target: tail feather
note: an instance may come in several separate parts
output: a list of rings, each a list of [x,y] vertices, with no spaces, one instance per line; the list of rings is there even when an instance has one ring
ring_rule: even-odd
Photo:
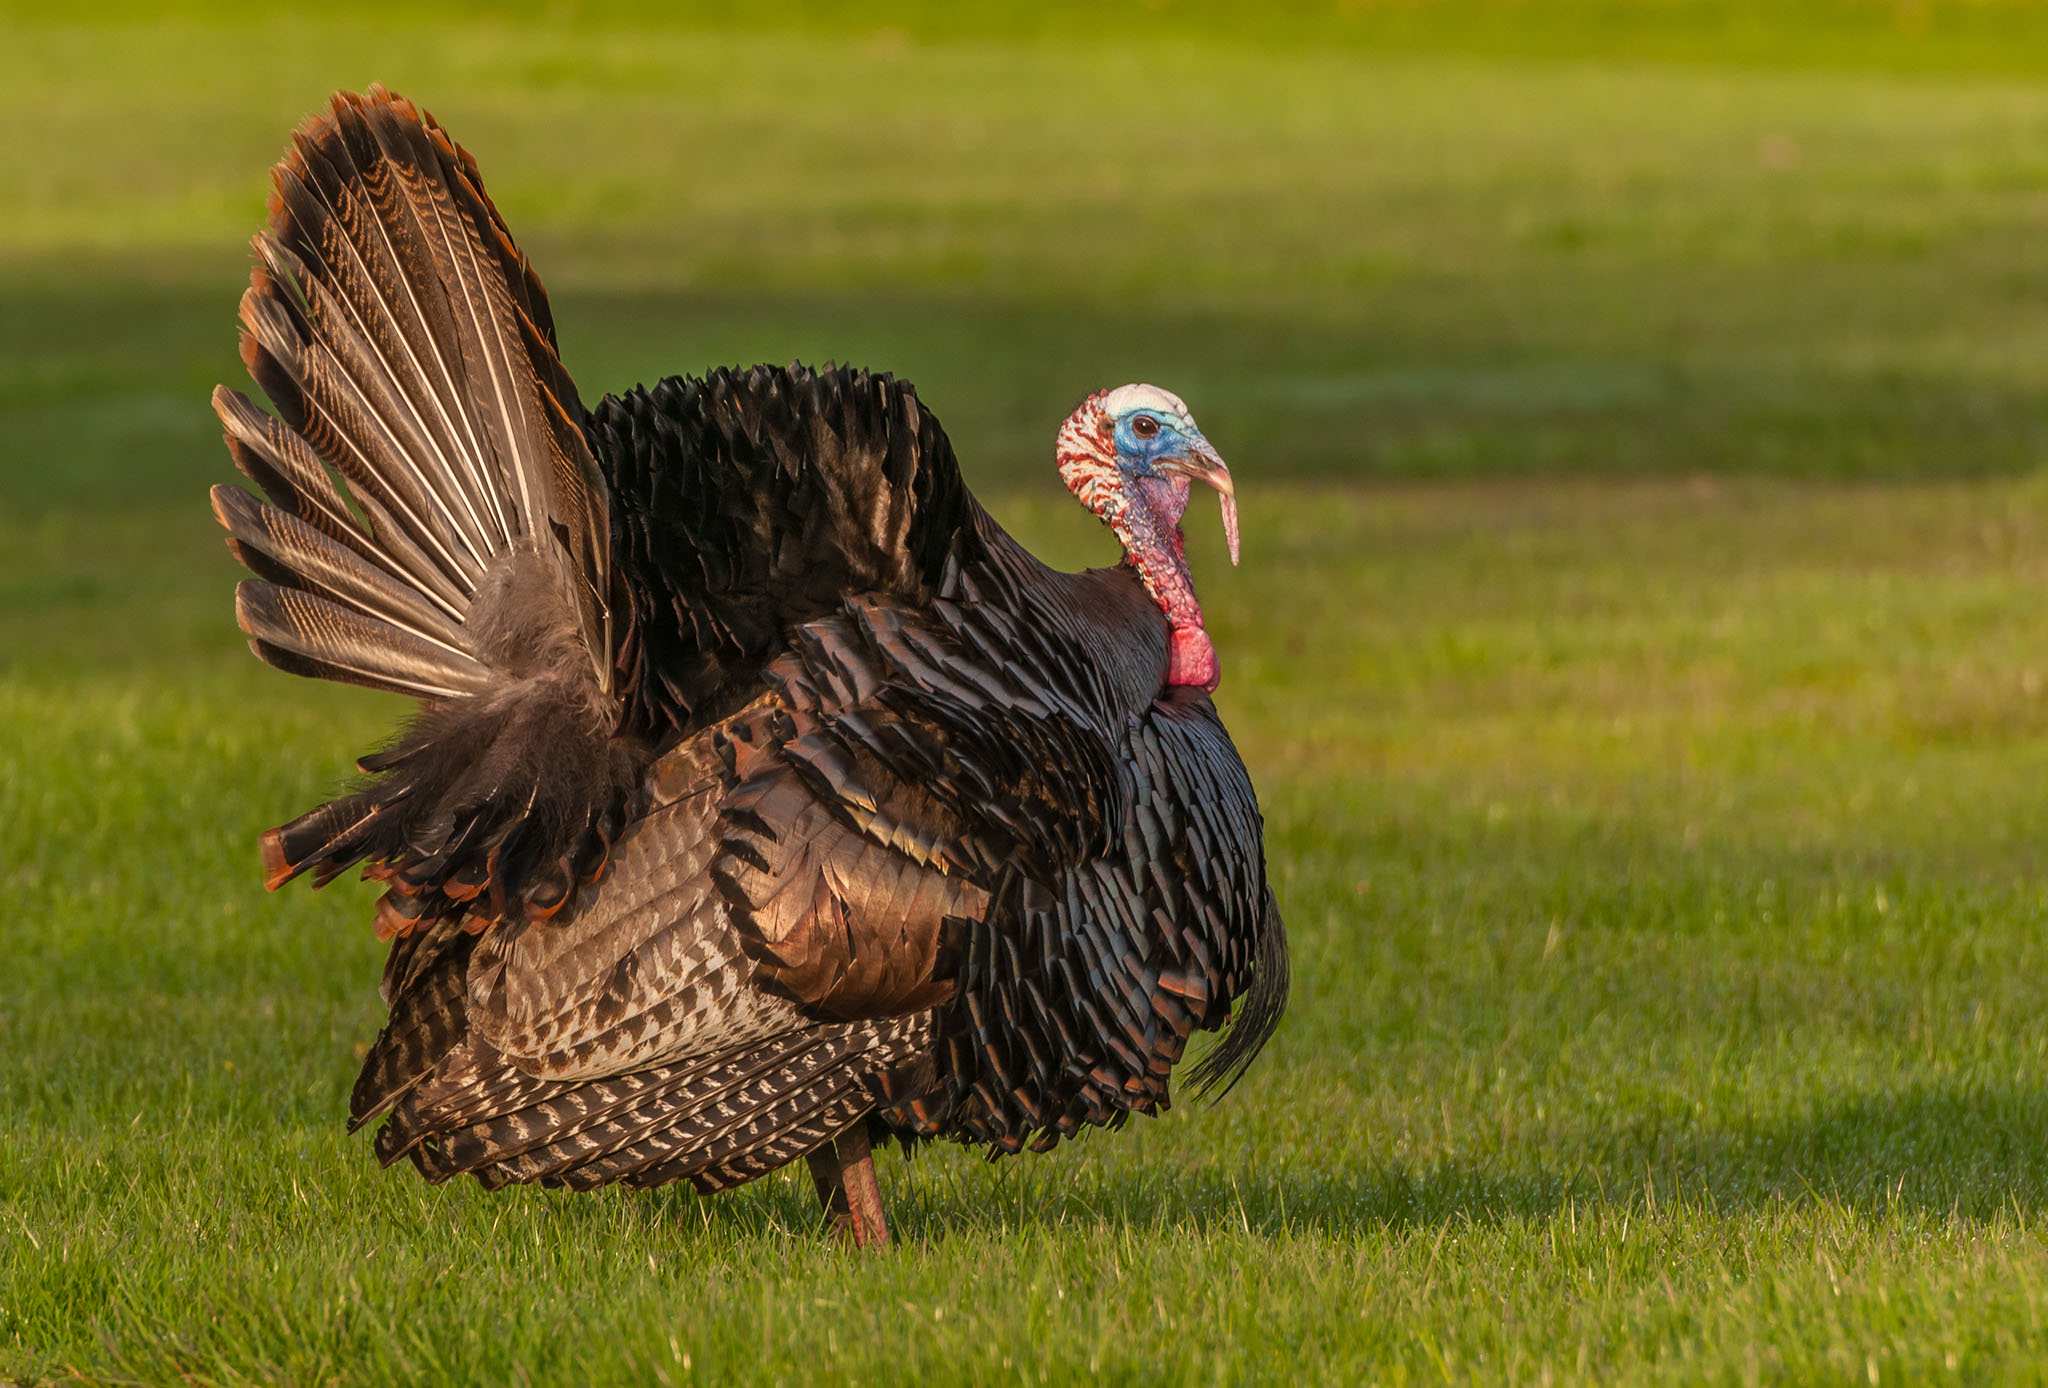
[[[213,397],[236,463],[264,495],[218,488],[213,509],[254,578],[237,588],[237,616],[258,657],[287,671],[416,696],[426,708],[395,745],[360,763],[368,780],[340,799],[265,836],[266,873],[273,887],[304,871],[320,882],[365,859],[394,884],[379,923],[402,932],[444,914],[492,916],[516,902],[543,913],[557,909],[626,816],[646,760],[641,749],[618,742],[609,496],[584,431],[584,409],[558,356],[547,298],[482,187],[474,161],[413,104],[374,86],[366,95],[338,94],[328,112],[301,127],[274,175],[274,193],[241,309],[243,360],[278,412],[275,419],[230,389]]]
[[[290,822],[267,831],[259,839],[266,873],[266,885],[273,890],[296,876],[307,864],[336,858],[338,849],[373,832],[378,822],[394,811],[397,799],[370,795],[349,795],[324,804]],[[332,876],[315,879],[320,886]]]
[[[271,663],[326,678],[437,700],[484,692],[492,683],[490,671],[467,655],[310,591],[249,579],[236,587],[237,621]]]
[[[274,269],[288,265],[299,272],[286,280],[315,286],[311,305],[325,340],[343,340],[362,377],[384,377],[381,392],[401,431],[412,436],[411,466],[439,474],[429,491],[445,490],[468,516],[473,556],[479,559],[514,539],[497,506],[488,502],[492,481],[478,458],[478,439],[462,430],[459,400],[465,384],[454,376],[440,346],[443,336],[424,306],[438,300],[415,292],[416,276],[432,284],[434,267],[401,259],[390,234],[376,215],[365,215],[362,196],[353,195],[315,145],[303,132],[298,139],[298,160],[278,168],[279,201],[299,228],[330,224],[346,232],[317,243],[299,240],[300,254],[265,236],[257,239],[258,251]],[[374,164],[358,174],[364,195],[387,179]],[[320,285],[323,276],[341,287],[332,297]],[[323,177],[316,185],[305,180],[316,169]]]
[[[291,284],[287,289],[259,270],[243,300],[241,316],[247,339],[256,349],[248,354],[252,375],[286,415],[286,421],[339,473],[352,499],[376,520],[379,536],[396,529],[467,596],[474,598],[492,549],[464,546],[455,519],[474,500],[461,490],[438,496],[386,421],[350,376],[332,341],[323,341],[290,304],[294,295],[309,292],[308,285]]]
[[[251,571],[279,586],[292,585],[398,627],[472,664],[476,653],[460,626],[384,565],[364,556],[282,509],[264,506],[240,488],[217,486],[212,490],[216,518],[232,535],[234,552]]]
[[[467,610],[469,594],[445,577],[383,514],[381,506],[356,501],[372,524],[367,529],[359,522],[322,461],[305,439],[262,411],[239,392],[217,386],[212,402],[226,429],[226,441],[237,467],[261,488],[274,506],[364,557],[401,573],[426,599],[459,622]]]
[[[367,96],[339,95],[330,114],[296,132],[292,154],[277,169],[270,227],[255,239],[259,261],[242,304],[244,359],[284,420],[319,462],[294,449],[289,490],[296,502],[333,490],[330,468],[369,523],[367,538],[427,587],[439,573],[465,607],[476,600],[496,559],[521,550],[537,552],[554,572],[584,643],[592,680],[607,693],[612,679],[608,502],[582,427],[580,400],[555,351],[544,296],[477,181],[473,161],[411,104],[374,87]],[[242,402],[216,400],[231,433],[251,448],[275,438]],[[363,534],[354,517],[326,505],[329,523]]]

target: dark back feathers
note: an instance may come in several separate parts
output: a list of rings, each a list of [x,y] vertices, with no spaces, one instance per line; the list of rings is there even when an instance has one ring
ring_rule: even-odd
[[[942,428],[907,383],[859,370],[758,367],[714,372],[704,380],[674,378],[600,402],[588,425],[612,491],[619,567],[635,626],[625,688],[629,729],[659,739],[724,715],[758,690],[761,670],[799,625],[835,611],[850,594],[880,594],[920,607],[929,601],[948,565],[972,559],[977,547],[976,512]]]

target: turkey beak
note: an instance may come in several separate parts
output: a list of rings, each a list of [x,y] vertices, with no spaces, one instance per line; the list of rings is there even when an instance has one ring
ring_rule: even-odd
[[[1234,566],[1240,562],[1240,537],[1233,481],[1226,465],[1212,445],[1198,436],[1193,440],[1187,452],[1161,461],[1172,470],[1194,481],[1199,481],[1215,489],[1219,496],[1220,509],[1231,561]]]

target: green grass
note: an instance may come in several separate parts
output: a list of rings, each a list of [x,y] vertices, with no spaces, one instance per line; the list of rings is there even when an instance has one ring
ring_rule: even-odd
[[[171,1383],[1061,1381],[2030,1381],[2048,1358],[2048,480],[2037,474],[2048,385],[2048,110],[2032,6],[1568,2],[1551,29],[1518,5],[1443,0],[1326,12],[1250,37],[1218,6],[999,23],[906,4],[709,30],[607,17],[302,23],[244,11],[78,27],[0,17],[0,1029],[0,1380]],[[1219,700],[1260,786],[1296,958],[1293,1008],[1266,1057],[1227,1100],[994,1166],[953,1148],[882,1161],[899,1248],[867,1259],[831,1247],[797,1174],[718,1198],[428,1189],[339,1130],[358,1050],[378,1024],[368,888],[261,893],[253,836],[321,794],[398,713],[391,702],[277,676],[243,652],[202,488],[227,471],[204,393],[238,376],[231,310],[281,134],[331,88],[379,77],[424,99],[467,141],[554,292],[567,358],[589,394],[716,361],[840,356],[909,374],[946,419],[976,485],[1026,541],[1060,563],[1102,562],[1107,540],[1049,481],[1050,431],[1086,389],[1146,377],[1184,392],[1242,480],[1246,567],[1229,571],[1205,510],[1192,546],[1227,675]]]

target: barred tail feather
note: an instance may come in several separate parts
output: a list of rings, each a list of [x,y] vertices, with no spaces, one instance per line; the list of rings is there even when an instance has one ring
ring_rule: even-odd
[[[395,744],[362,763],[367,783],[264,837],[265,868],[272,887],[308,871],[321,882],[360,860],[392,883],[379,924],[399,934],[448,912],[488,917],[516,905],[543,915],[559,907],[623,821],[646,758],[619,738],[608,495],[583,429],[584,409],[557,355],[546,296],[483,190],[474,162],[424,111],[378,87],[336,97],[329,112],[303,125],[274,175],[275,190],[241,311],[243,359],[278,415],[223,387],[213,397],[233,459],[262,494],[216,487],[212,504],[233,551],[254,576],[237,589],[236,614],[258,657],[283,670],[417,697],[423,713]]]

